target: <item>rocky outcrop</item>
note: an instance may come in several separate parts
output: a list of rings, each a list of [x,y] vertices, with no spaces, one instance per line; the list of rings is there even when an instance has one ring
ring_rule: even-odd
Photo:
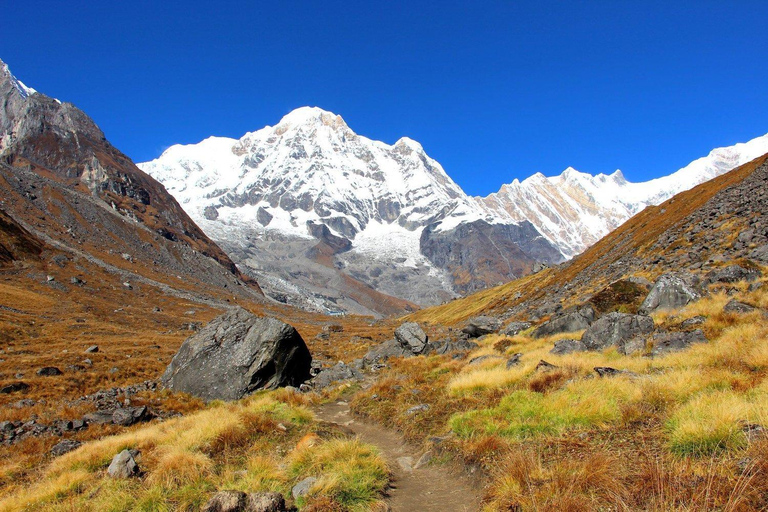
[[[624,345],[638,337],[642,338],[652,332],[654,328],[654,322],[649,316],[628,314],[613,312],[602,317],[595,322],[586,330],[581,339],[587,350],[602,350],[611,346],[616,346],[621,352],[626,352]],[[634,351],[629,348],[629,352]]]
[[[549,336],[560,333],[580,331],[586,329],[595,321],[596,315],[594,308],[590,305],[583,305],[570,308],[558,314],[551,319],[540,326],[532,333],[533,337],[538,338]]]
[[[462,328],[462,332],[471,338],[475,338],[481,336],[498,332],[501,327],[501,321],[495,317],[485,316],[478,316],[470,319],[465,327]]]
[[[207,400],[217,399],[236,400],[259,389],[270,389],[282,386],[298,386],[310,377],[311,355],[299,333],[291,326],[274,318],[258,317],[241,308],[235,308],[213,320],[205,327],[184,342],[162,377],[163,383],[171,389],[186,392]]]
[[[762,276],[762,272],[756,268],[745,268],[739,265],[730,265],[723,268],[713,270],[706,275],[705,279],[705,283],[735,283],[741,281],[753,282]]]
[[[688,273],[672,273],[662,275],[656,282],[642,304],[639,310],[640,314],[648,314],[657,310],[680,308],[702,297],[702,292],[699,285],[699,279],[695,275]]]

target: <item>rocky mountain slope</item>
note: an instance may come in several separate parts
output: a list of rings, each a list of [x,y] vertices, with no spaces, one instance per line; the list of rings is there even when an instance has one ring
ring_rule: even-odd
[[[232,294],[250,297],[261,293],[256,281],[240,273],[230,258],[200,230],[162,185],[136,167],[128,158],[111,145],[93,121],[75,106],[46,96],[26,86],[12,75],[6,64],[0,62],[0,201],[3,246],[9,245],[10,260],[15,258],[20,246],[14,240],[31,236],[36,242],[92,262],[120,274],[126,283],[143,279],[181,289],[229,288]]]
[[[500,191],[485,198],[469,198],[417,142],[404,137],[391,146],[355,134],[338,115],[305,106],[286,115],[277,125],[244,135],[240,140],[212,137],[197,144],[172,146],[156,160],[138,165],[163,183],[201,227],[267,288],[269,294],[281,300],[326,312],[394,313],[410,307],[405,301],[426,306],[528,274],[537,262],[552,264],[574,256],[644,208],[727,171],[768,151],[768,135],[730,148],[721,148],[667,177],[643,183],[627,182],[619,170],[611,175],[591,175],[570,169],[551,179],[540,174],[503,186]]]
[[[338,115],[308,106],[288,114],[276,126],[249,133],[240,139],[210,138],[196,145],[170,147],[159,159],[139,166],[164,184],[195,220],[237,260],[249,268],[272,295],[294,301],[303,294],[303,305],[333,311],[389,313],[397,299],[365,300],[371,293],[378,292],[421,304],[431,304],[529,272],[537,260],[552,263],[562,260],[561,254],[526,221],[495,222],[451,180],[438,163],[427,156],[420,144],[405,137],[391,146],[356,135]],[[357,297],[350,297],[350,287],[360,291]]]

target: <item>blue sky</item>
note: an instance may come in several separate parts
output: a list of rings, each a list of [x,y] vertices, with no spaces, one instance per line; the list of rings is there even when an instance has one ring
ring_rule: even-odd
[[[638,181],[670,173],[713,148],[745,141],[768,132],[768,37],[765,32],[768,1],[593,1],[579,2],[526,1],[352,2],[348,1],[190,2],[4,1],[0,55],[19,79],[47,94],[75,103],[97,121],[112,143],[136,161],[152,159],[173,143],[195,143],[210,135],[235,137],[274,123],[293,108],[312,104],[342,115],[356,133],[390,143],[405,135],[417,140],[469,194],[485,194],[516,178],[522,179],[538,171],[554,176],[569,166],[593,173],[622,169],[629,180]]]

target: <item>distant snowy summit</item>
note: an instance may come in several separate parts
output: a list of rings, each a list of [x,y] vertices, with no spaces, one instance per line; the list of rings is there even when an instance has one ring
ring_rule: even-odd
[[[424,150],[418,142],[405,137],[390,145],[354,134],[341,117],[316,107],[302,107],[286,115],[279,123],[234,139],[211,137],[197,144],[172,146],[157,159],[138,166],[165,185],[191,217],[242,266],[246,266],[262,283],[271,282],[275,296],[312,304],[323,310],[371,311],[371,307],[351,300],[343,289],[351,279],[381,293],[421,304],[429,304],[529,273],[536,262],[556,263],[579,253],[649,204],[658,204],[673,195],[768,152],[768,135],[728,148],[718,149],[671,175],[644,183],[629,183],[618,170],[614,174],[593,176],[570,168],[554,178],[536,174],[521,182],[516,180],[485,198],[469,197]]]

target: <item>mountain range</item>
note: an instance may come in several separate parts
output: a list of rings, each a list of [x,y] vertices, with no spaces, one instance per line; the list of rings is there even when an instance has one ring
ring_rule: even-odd
[[[315,107],[302,107],[286,115],[279,123],[234,139],[213,136],[197,144],[172,146],[157,159],[138,166],[165,185],[194,221],[275,299],[320,311],[388,314],[417,305],[431,305],[527,274],[540,264],[555,265],[575,256],[638,212],[768,152],[768,135],[726,148],[720,148],[665,177],[641,183],[628,182],[620,171],[595,176],[568,168],[560,176],[546,177],[540,172],[522,181],[516,180],[486,197],[469,197],[418,142],[405,137],[390,145],[355,134],[340,116]]]

